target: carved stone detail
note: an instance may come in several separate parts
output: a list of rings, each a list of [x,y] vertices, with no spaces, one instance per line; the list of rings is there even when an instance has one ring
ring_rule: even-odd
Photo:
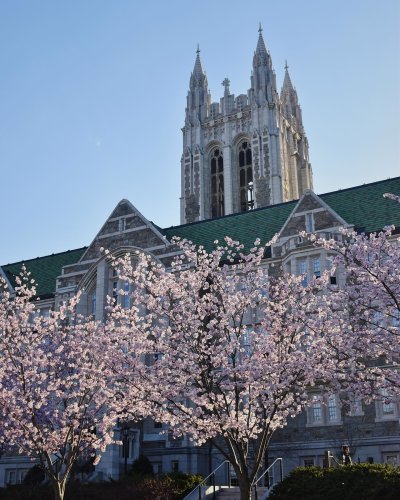
[[[269,134],[267,129],[264,129],[263,133],[262,142],[263,151],[264,167],[265,189],[265,205],[269,205],[271,202],[270,183],[271,175],[270,159],[269,150]]]
[[[197,220],[200,214],[200,210],[198,198],[194,193],[191,193],[186,199],[186,208],[185,213],[187,222],[189,223],[193,222]]]
[[[265,206],[269,204],[269,187],[267,179],[264,177],[255,176],[255,187],[256,185],[255,194],[256,207],[261,207]]]
[[[251,79],[251,87],[247,92],[235,97],[231,92],[226,79],[224,83],[224,95],[219,101],[211,99],[205,74],[196,58],[196,71],[201,77],[192,78],[189,89],[185,125],[183,132],[183,152],[188,146],[194,153],[190,169],[189,182],[189,194],[196,194],[200,203],[200,218],[205,219],[211,217],[209,209],[211,205],[210,161],[202,161],[202,152],[199,153],[200,178],[199,189],[193,162],[196,157],[196,143],[201,148],[213,142],[230,147],[232,152],[228,158],[224,158],[224,171],[228,180],[224,185],[227,211],[234,213],[240,211],[240,184],[237,145],[244,136],[251,142],[254,190],[254,198],[258,207],[290,200],[296,198],[307,189],[312,189],[312,172],[308,154],[308,145],[302,121],[302,115],[296,91],[291,82],[287,67],[281,93],[277,87],[276,78],[269,53],[261,46],[263,56],[258,53],[253,62],[253,69]],[[181,197],[187,199],[187,171],[184,164],[181,170],[184,177]],[[189,222],[185,217],[185,210],[182,210],[182,222]],[[296,142],[292,143],[291,136],[295,136]]]

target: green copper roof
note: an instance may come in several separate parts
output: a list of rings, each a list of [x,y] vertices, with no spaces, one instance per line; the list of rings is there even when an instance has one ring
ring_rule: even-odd
[[[391,193],[400,195],[400,177],[386,180],[329,193],[319,196],[345,220],[354,225],[364,232],[370,232],[377,231],[388,225],[394,225],[400,229],[400,205],[394,201],[383,197],[384,193]]]
[[[214,246],[213,241],[217,240],[222,243],[226,235],[243,243],[246,248],[251,248],[258,237],[263,244],[267,242],[280,230],[295,206],[297,202],[293,201],[263,208],[247,212],[190,224],[165,229],[164,232],[168,239],[176,236],[187,239],[198,245],[204,245],[207,250],[211,250]]]
[[[291,201],[247,212],[209,220],[163,229],[156,226],[168,239],[177,236],[187,239],[210,250],[214,247],[214,240],[223,241],[224,236],[228,236],[243,243],[248,249],[252,246],[256,238],[260,238],[262,243],[266,243],[281,229],[298,201]],[[383,198],[383,194],[387,192],[400,195],[400,177],[386,180],[324,194],[319,196],[346,221],[362,231],[369,232],[380,230],[386,225],[393,224],[400,229],[400,205],[392,200]],[[19,274],[21,267],[24,263],[38,284],[38,295],[43,298],[54,294],[56,283],[56,278],[60,275],[63,266],[78,262],[86,248],[87,247],[6,265],[1,267],[13,286],[15,282],[15,276]]]
[[[20,272],[23,265],[30,271],[37,284],[37,297],[45,298],[54,294],[56,286],[56,279],[61,273],[63,266],[77,262],[86,249],[86,247],[74,250],[69,250],[65,252],[59,253],[6,265],[2,268],[13,287],[15,284],[15,278]]]
[[[248,249],[252,246],[256,238],[260,238],[261,243],[266,243],[280,230],[298,201],[291,201],[239,214],[164,229],[164,233],[169,239],[175,236],[188,239],[194,243],[204,245],[208,250],[212,249],[214,240],[222,241],[226,235],[244,244]],[[323,200],[347,222],[366,232],[378,230],[389,224],[400,226],[400,205],[392,200],[383,198],[384,193],[389,192],[400,195],[400,177],[395,178],[320,195]]]

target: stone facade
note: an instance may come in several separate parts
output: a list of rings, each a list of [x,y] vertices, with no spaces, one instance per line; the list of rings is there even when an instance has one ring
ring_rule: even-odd
[[[286,473],[298,465],[322,465],[325,449],[338,456],[342,445],[349,443],[354,461],[400,462],[400,404],[395,402],[389,404],[379,401],[368,406],[359,400],[351,413],[342,393],[325,399],[315,388],[310,391],[310,407],[294,419],[289,420],[287,426],[273,436],[269,449],[268,460],[283,456]],[[78,261],[64,266],[56,280],[54,297],[39,301],[38,307],[43,315],[49,308],[56,308],[79,290],[83,294],[80,304],[81,312],[101,320],[104,316],[107,295],[114,295],[124,284],[114,275],[110,261],[113,256],[121,256],[128,252],[133,256],[138,252],[146,252],[168,268],[172,259],[178,252],[171,240],[171,235],[180,233],[182,228],[203,234],[206,222],[162,230],[149,221],[127,200],[121,200]],[[157,473],[177,470],[207,474],[222,462],[222,458],[212,445],[197,447],[187,438],[173,439],[166,428],[149,418],[142,422],[115,428],[116,436],[122,440],[125,431],[128,454],[124,456],[123,447],[114,444],[108,447],[91,479],[118,479],[126,468],[142,453],[149,457]],[[272,276],[283,273],[304,274],[306,280],[328,268],[330,255],[323,249],[313,247],[306,233],[317,232],[320,237],[341,238],[339,227],[352,227],[352,221],[346,221],[321,198],[307,189],[298,202],[290,204],[292,211],[280,228],[278,236],[263,264]],[[20,480],[32,464],[28,459],[11,455],[0,456],[0,487],[14,479]],[[345,282],[344,272],[339,271],[331,278],[339,285]],[[235,217],[245,217],[250,223],[257,211]],[[264,222],[269,224],[269,213],[276,208],[266,208]],[[259,229],[254,225],[254,239]],[[0,267],[0,274],[8,276]]]
[[[269,449],[269,460],[279,457],[284,459],[286,473],[297,466],[316,465],[322,466],[325,451],[330,450],[337,459],[343,445],[349,444],[353,461],[400,464],[400,405],[396,402],[385,405],[381,400],[366,406],[362,401],[347,401],[350,395],[338,394],[328,399],[321,396],[318,390],[310,390],[310,407],[300,415],[288,421],[287,426],[274,434]],[[285,272],[295,274],[305,274],[305,280],[318,276],[330,267],[330,256],[324,249],[316,249],[304,233],[316,233],[321,237],[340,239],[342,236],[338,229],[344,227],[353,228],[352,224],[346,221],[319,197],[311,191],[306,191],[279,232],[279,236],[272,248],[271,273]],[[333,284],[342,285],[345,281],[344,270],[338,270],[331,279]]]
[[[124,255],[129,252],[133,255],[139,251],[149,253],[162,264],[168,267],[173,257],[177,253],[173,245],[161,234],[159,230],[142,215],[128,200],[121,200],[82,256],[78,263],[64,267],[57,281],[55,300],[56,307],[79,290],[81,294],[80,308],[82,313],[86,315],[94,315],[97,320],[103,320],[107,295],[112,295],[118,293],[118,288],[122,286],[113,275],[110,263],[110,256]],[[105,253],[105,248],[109,253]]]
[[[230,82],[226,77],[223,82],[224,94],[219,102],[212,102],[207,81],[198,50],[190,81],[183,131],[183,153],[181,163],[181,223],[188,223],[231,214],[299,198],[306,189],[313,189],[312,173],[308,152],[308,143],[303,125],[301,108],[286,65],[284,80],[280,95],[277,90],[276,79],[270,54],[266,48],[260,27],[257,46],[254,55],[250,90],[236,97],[230,93]]]

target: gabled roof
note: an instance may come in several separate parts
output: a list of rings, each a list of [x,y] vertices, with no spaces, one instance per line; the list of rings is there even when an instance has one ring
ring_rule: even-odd
[[[268,242],[282,227],[299,200],[295,200],[247,212],[209,220],[164,229],[164,233],[168,239],[176,236],[190,240],[194,243],[203,245],[209,250],[213,249],[213,240],[223,241],[224,236],[228,236],[243,243],[247,248],[251,247],[257,237],[264,243]],[[326,203],[341,217],[347,222],[354,225],[358,230],[368,232],[377,231],[390,224],[400,227],[400,204],[382,197],[385,192],[400,193],[400,177],[394,178],[319,195],[321,199]]]
[[[214,240],[222,241],[225,236],[238,240],[248,248],[252,247],[256,238],[260,238],[262,244],[271,240],[274,235],[279,232],[299,200],[295,200],[243,213],[230,215],[225,217],[163,229],[152,223],[156,231],[162,233],[169,240],[174,236],[188,239],[199,245],[204,245],[206,249],[211,250],[214,246]],[[386,192],[400,195],[400,177],[372,183],[319,195],[321,199],[333,209],[340,217],[360,231],[368,232],[377,231],[390,224],[400,228],[400,205],[394,201],[383,197]],[[78,249],[19,262],[2,266],[4,272],[14,287],[16,277],[24,263],[38,284],[38,294],[41,298],[50,297],[55,293],[56,279],[61,273],[63,266],[77,263],[89,247],[84,247]]]
[[[394,225],[400,228],[400,205],[394,201],[389,199],[383,198],[383,195],[388,192],[396,194],[400,194],[400,177],[376,182],[325,194],[320,197],[346,221],[355,225],[360,232],[369,232],[377,231],[388,225]]]
[[[37,283],[37,296],[43,299],[53,296],[56,286],[56,279],[61,273],[62,267],[77,262],[87,247],[83,247],[78,249],[68,251],[18,262],[2,266],[4,272],[13,287],[15,286],[15,279],[19,274],[23,265],[31,272],[33,278]]]
[[[260,238],[262,244],[266,243],[280,230],[296,204],[296,202],[287,202],[243,213],[231,215],[219,218],[168,228],[163,231],[169,240],[174,236],[189,240],[198,245],[203,245],[207,250],[211,250],[214,246],[213,241],[217,240],[222,243],[226,235],[243,243],[247,249],[252,247],[256,238]]]
[[[80,261],[96,259],[101,257],[101,248],[103,247],[109,250],[118,247],[130,245],[134,245],[137,238],[137,234],[136,230],[140,227],[151,233],[154,245],[166,244],[164,236],[158,227],[146,219],[136,207],[128,200],[122,199],[116,206],[84,253],[81,257]],[[126,225],[125,229],[119,230],[118,220],[122,218],[125,219]]]

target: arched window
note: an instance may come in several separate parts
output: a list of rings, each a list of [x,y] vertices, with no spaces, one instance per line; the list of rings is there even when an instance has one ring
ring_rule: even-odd
[[[95,316],[96,312],[96,288],[95,288],[89,293],[88,298],[89,298],[88,302],[89,314]]]
[[[254,201],[252,161],[252,156],[250,144],[248,141],[244,141],[239,144],[238,152],[239,164],[239,175],[240,197],[240,205],[241,211],[246,211],[254,208]]]
[[[211,152],[211,211],[212,217],[219,217],[224,215],[224,188],[223,165],[223,157],[221,149],[217,148]]]
[[[126,309],[131,306],[131,288],[130,283],[125,281],[121,280],[118,274],[118,270],[114,267],[110,267],[109,272],[109,286],[108,293],[110,297],[112,297],[115,304],[119,304],[122,308]]]

